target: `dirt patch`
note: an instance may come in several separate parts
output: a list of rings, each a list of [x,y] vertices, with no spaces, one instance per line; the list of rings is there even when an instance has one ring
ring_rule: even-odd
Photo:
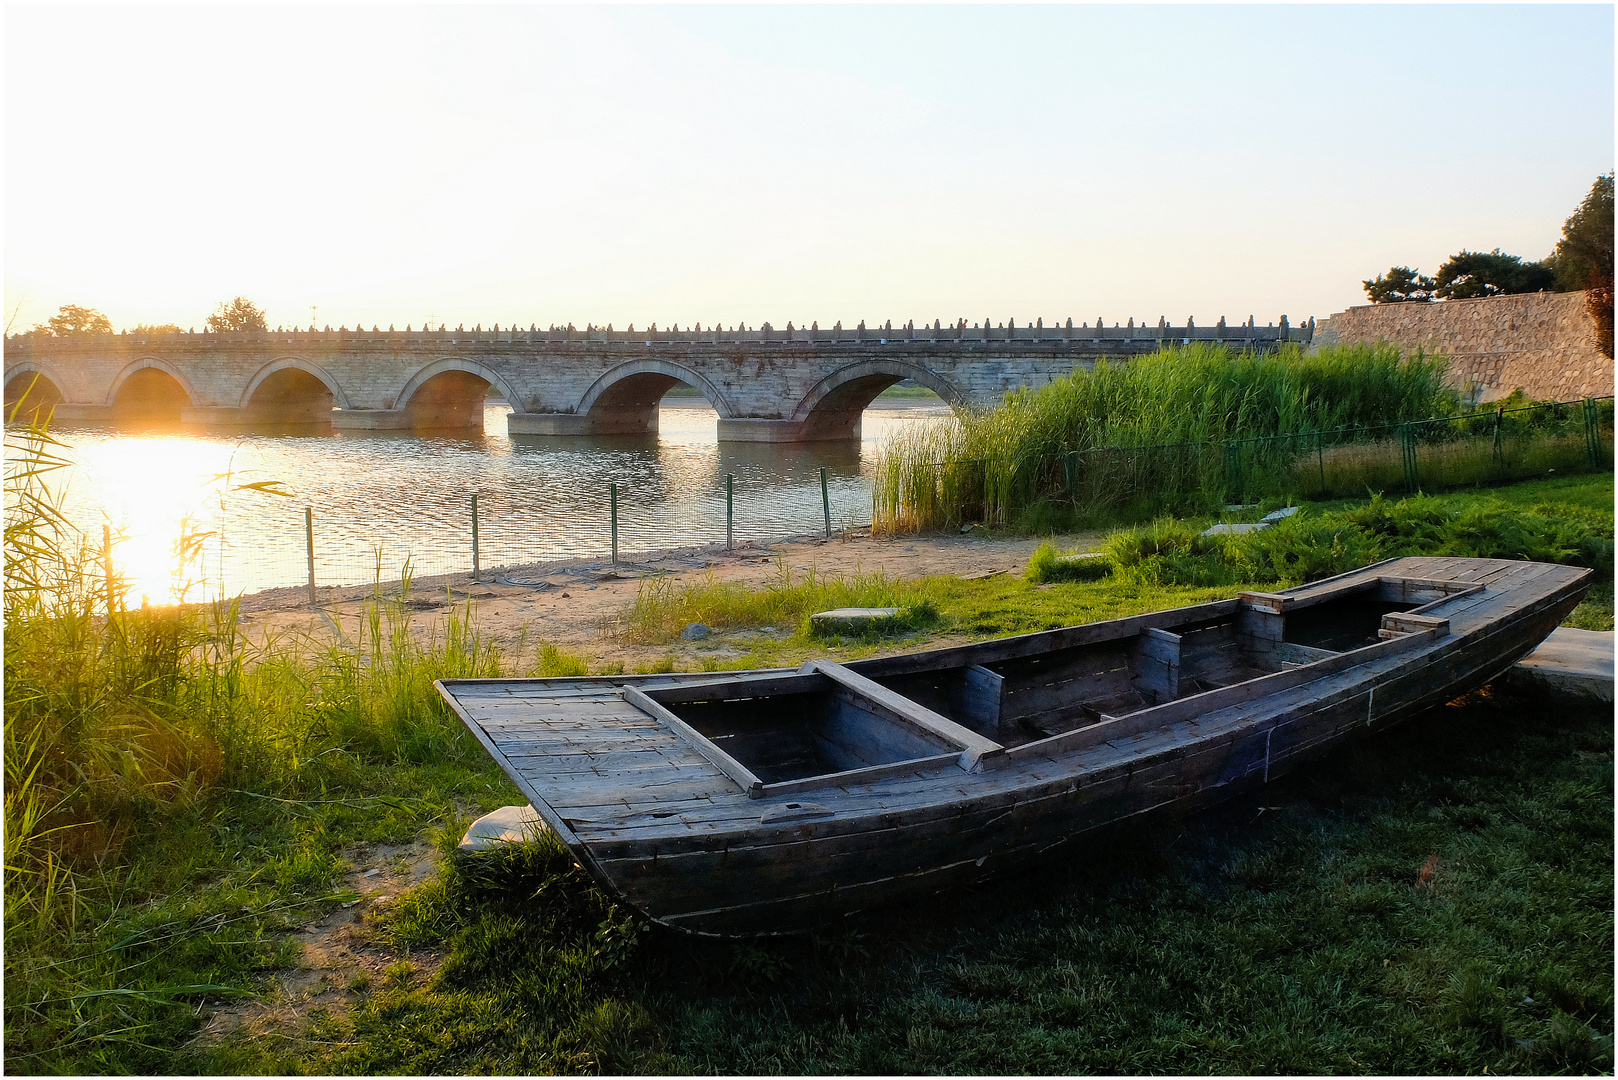
[[[349,868],[336,882],[337,890],[357,893],[360,899],[340,906],[289,935],[298,952],[294,965],[272,974],[269,988],[261,998],[249,1001],[205,1002],[197,1008],[204,1025],[191,1042],[204,1046],[227,1039],[298,1038],[312,1012],[322,1010],[336,1017],[348,1010],[366,988],[384,982],[389,968],[408,960],[416,981],[430,980],[444,960],[444,952],[415,950],[402,953],[374,940],[366,917],[396,900],[404,891],[422,883],[436,872],[439,855],[427,842],[419,841],[402,845],[356,845],[341,852]]]
[[[880,571],[902,580],[937,574],[977,576],[999,571],[1020,575],[1040,538],[992,538],[975,529],[972,534],[873,539],[867,531],[832,540],[801,536],[776,543],[679,549],[637,557],[634,562],[614,566],[604,560],[496,568],[474,582],[469,573],[414,580],[409,599],[414,610],[442,609],[433,601],[469,605],[479,634],[517,661],[542,641],[591,658],[596,664],[624,663],[626,671],[670,657],[693,663],[726,649],[734,656],[752,631],[724,640],[640,647],[616,640],[603,631],[613,615],[632,605],[644,575],[665,573],[680,581],[712,577],[762,587],[778,575],[780,564],[799,574],[813,567],[819,574],[850,575]],[[364,604],[373,594],[372,587],[318,589],[319,609],[310,609],[306,591],[282,589],[243,598],[243,627],[254,639],[287,632],[306,633],[320,641],[338,637],[352,642],[361,635]],[[1059,545],[1084,550],[1099,542],[1099,533],[1054,538]],[[780,626],[767,636],[786,638],[794,628]],[[415,627],[423,633],[432,625],[431,617]]]

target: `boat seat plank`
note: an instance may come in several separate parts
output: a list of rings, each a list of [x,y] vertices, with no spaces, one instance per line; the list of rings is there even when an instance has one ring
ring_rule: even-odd
[[[1004,747],[929,709],[925,708],[872,680],[832,661],[812,660],[805,664],[806,673],[817,672],[827,676],[855,694],[867,699],[933,735],[962,749],[962,763],[969,771],[987,759],[1003,755]]]
[[[695,750],[755,798],[763,783],[745,766],[722,751],[703,735],[660,703],[633,686],[622,689],[625,701],[663,722],[669,729],[688,741]]]

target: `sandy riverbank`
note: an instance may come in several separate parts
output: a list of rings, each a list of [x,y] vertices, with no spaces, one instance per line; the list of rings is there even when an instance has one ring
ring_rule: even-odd
[[[443,619],[451,602],[470,604],[477,630],[512,658],[544,641],[602,664],[621,662],[629,669],[672,655],[679,661],[699,662],[705,652],[724,647],[724,639],[656,646],[630,646],[603,632],[604,623],[633,602],[645,574],[668,574],[678,583],[707,577],[761,587],[779,574],[781,563],[797,575],[813,567],[819,574],[850,575],[880,571],[899,579],[941,574],[963,575],[999,571],[1020,575],[1040,538],[990,538],[978,529],[967,535],[873,538],[867,531],[831,540],[800,535],[777,543],[678,549],[660,552],[615,566],[605,561],[537,564],[486,571],[477,582],[467,573],[414,580],[406,601],[421,614],[416,627],[424,633]],[[370,586],[318,589],[318,608],[310,606],[304,589],[279,589],[243,598],[242,628],[255,642],[277,632],[307,633],[316,641],[330,640],[338,633],[351,640],[358,634],[364,605],[374,590]],[[1098,541],[1099,533],[1055,538],[1059,544],[1084,550]],[[383,592],[398,595],[398,583],[383,586]],[[776,635],[787,637],[792,628],[782,627]]]

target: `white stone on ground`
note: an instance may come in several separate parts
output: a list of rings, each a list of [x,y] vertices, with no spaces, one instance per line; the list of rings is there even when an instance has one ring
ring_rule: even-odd
[[[851,607],[830,610],[810,615],[811,627],[820,632],[857,632],[900,615],[903,609],[896,607],[864,608]]]
[[[1513,688],[1612,703],[1614,699],[1614,633],[1590,631],[1560,626],[1532,653],[1509,671],[1503,681]]]
[[[1288,506],[1271,512],[1265,515],[1261,519],[1261,523],[1268,523],[1272,524],[1292,516],[1299,512],[1299,507],[1293,506]]]
[[[1202,536],[1233,535],[1245,534],[1261,530],[1269,527],[1269,522],[1258,522],[1258,523],[1216,524],[1203,531]]]
[[[504,844],[521,843],[536,839],[550,829],[531,806],[506,806],[498,809],[474,821],[458,846],[458,850],[465,852],[490,849]]]

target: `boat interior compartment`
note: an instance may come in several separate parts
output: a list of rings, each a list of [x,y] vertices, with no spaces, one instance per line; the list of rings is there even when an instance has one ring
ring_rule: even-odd
[[[1311,664],[1443,621],[1416,613],[1479,588],[1468,583],[1353,575],[1281,593],[1249,592],[1222,610],[1188,609],[1178,622],[1172,613],[1158,625],[1131,625],[1116,634],[1004,656],[910,671],[876,668],[870,678],[836,664],[815,660],[797,673],[747,682],[731,679],[648,690],[646,695],[743,768],[735,775],[755,777],[765,791],[853,781],[851,773],[869,776],[933,767],[952,753],[962,753],[961,767],[973,769],[982,757],[1176,701]]]
[[[881,684],[1009,748],[1194,695],[1206,693],[1377,643],[1388,634],[1384,617],[1408,612],[1475,590],[1470,584],[1383,577],[1328,584],[1308,595],[1247,593],[1234,613],[1145,629],[1129,635],[975,665],[879,677]]]
[[[658,702],[723,753],[741,764],[766,786],[913,762],[920,768],[960,754],[962,743],[918,726],[890,708],[821,674],[788,675],[753,685],[737,682],[720,682],[648,691],[646,696]]]

